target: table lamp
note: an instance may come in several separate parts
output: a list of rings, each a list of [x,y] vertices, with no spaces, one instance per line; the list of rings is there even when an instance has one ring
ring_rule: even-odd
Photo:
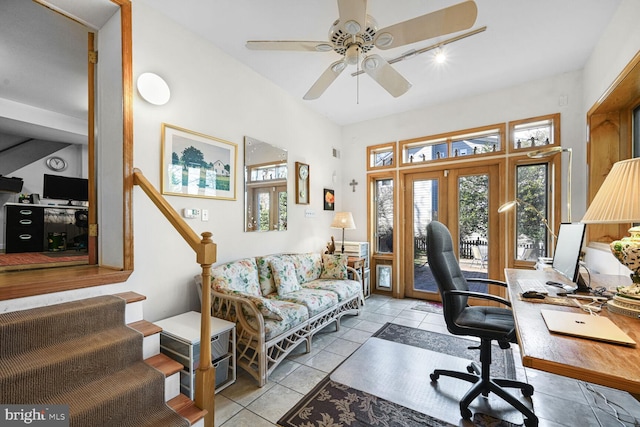
[[[572,192],[572,182],[571,178],[572,174],[572,148],[565,148],[558,146],[549,147],[529,152],[527,155],[531,158],[541,158],[550,157],[562,152],[568,152],[569,154],[568,166],[567,189],[567,210],[568,222],[572,222],[571,208]]]
[[[344,229],[355,229],[356,227],[354,222],[353,217],[351,212],[337,212],[334,217],[333,221],[330,227],[335,228],[342,228],[342,243],[341,252],[344,253]]]
[[[581,222],[588,224],[595,223],[607,224],[620,223],[635,223],[640,222],[640,157],[615,163],[588,208]],[[631,236],[612,242],[610,246],[612,252],[619,262],[631,270],[632,285],[618,289],[618,295],[640,298],[640,226],[629,228]]]

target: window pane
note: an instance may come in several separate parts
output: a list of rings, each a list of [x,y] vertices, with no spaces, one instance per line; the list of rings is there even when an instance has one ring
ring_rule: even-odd
[[[287,195],[286,186],[278,192],[278,230],[287,230]]]
[[[514,126],[513,138],[514,144],[514,148],[527,148],[546,145],[554,143],[553,138],[553,119],[538,121]]]
[[[489,175],[484,174],[480,175],[460,176],[458,182],[459,237],[459,260],[463,275],[468,278],[487,278],[488,269],[489,201]],[[478,292],[488,292],[487,284],[479,282],[470,282],[470,290]]]
[[[453,157],[480,154],[499,151],[501,149],[500,138],[500,134],[494,134],[492,135],[485,135],[476,137],[466,138],[458,140],[453,140],[451,144]]]
[[[438,143],[426,143],[422,145],[411,146],[406,149],[406,161],[410,163],[417,162],[422,162],[430,160],[445,158],[447,157],[448,150],[446,142],[442,142]]]
[[[264,190],[259,192],[257,196],[258,222],[258,231],[266,231],[270,230],[270,194],[268,190]]]
[[[548,163],[517,166],[516,173],[517,190],[516,197],[521,203],[517,206],[516,245],[516,259],[531,261],[536,261],[538,257],[549,255],[549,236],[545,223],[549,216],[548,201]]]
[[[375,196],[376,204],[376,238],[377,244],[376,251],[379,253],[389,253],[393,252],[393,215],[394,203],[393,199],[394,195],[392,179],[382,179],[376,181],[376,192]]]
[[[376,167],[387,166],[391,166],[393,163],[393,150],[387,151],[379,151],[373,153],[373,164],[372,166]]]

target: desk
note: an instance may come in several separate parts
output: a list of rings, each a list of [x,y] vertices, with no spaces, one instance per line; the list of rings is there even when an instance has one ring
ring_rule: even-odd
[[[627,391],[636,395],[640,394],[640,319],[615,314],[603,309],[599,315],[608,317],[619,327],[639,344],[635,348],[562,335],[549,332],[540,312],[542,308],[566,311],[576,311],[580,309],[568,307],[520,300],[519,295],[522,291],[516,280],[524,279],[552,280],[569,284],[570,282],[558,274],[552,271],[504,269],[516,325],[517,334],[524,366]],[[623,276],[592,275],[592,287],[603,285],[609,287],[615,287],[621,279],[621,285],[630,283],[630,279]],[[549,295],[554,295],[556,291],[550,287]]]
[[[39,252],[48,251],[48,233],[64,233],[69,243],[75,237],[85,232],[75,225],[76,221],[75,216],[76,211],[85,211],[89,208],[83,206],[60,206],[39,204],[5,203],[5,253]]]

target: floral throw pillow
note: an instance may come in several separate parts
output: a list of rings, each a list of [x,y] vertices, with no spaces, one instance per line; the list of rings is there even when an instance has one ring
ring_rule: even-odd
[[[282,296],[288,293],[302,289],[298,281],[296,271],[294,264],[290,259],[284,258],[274,258],[269,261],[275,284],[277,289],[278,295]]]
[[[322,259],[323,266],[322,271],[320,278],[325,279],[339,279],[343,280],[348,278],[347,273],[347,267],[348,255],[344,254],[323,254]]]

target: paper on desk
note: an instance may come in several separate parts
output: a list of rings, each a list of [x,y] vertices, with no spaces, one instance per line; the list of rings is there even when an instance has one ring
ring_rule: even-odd
[[[545,296],[545,299],[527,298],[523,298],[522,295],[518,295],[519,299],[523,301],[536,303],[540,303],[556,305],[574,307],[581,307],[581,305],[576,299],[564,297]]]

